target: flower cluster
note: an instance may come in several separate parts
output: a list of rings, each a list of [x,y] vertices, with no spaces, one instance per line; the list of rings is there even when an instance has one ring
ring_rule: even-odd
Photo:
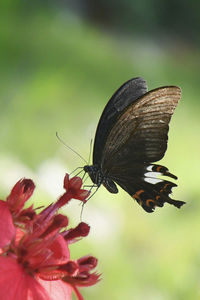
[[[25,203],[31,196],[35,188],[33,181],[29,179],[23,179],[18,181],[5,201],[0,200],[0,272],[0,299],[5,300],[65,300],[71,299],[72,290],[76,293],[78,300],[84,300],[77,287],[84,287],[93,285],[99,281],[99,274],[91,271],[97,266],[97,259],[91,256],[87,256],[74,260],[70,260],[69,244],[78,240],[88,235],[90,228],[86,223],[82,222],[74,228],[66,229],[68,225],[68,217],[58,213],[58,209],[69,202],[73,198],[85,202],[89,194],[87,190],[81,189],[82,181],[80,177],[74,177],[70,179],[67,173],[64,179],[64,186],[65,192],[55,203],[50,205],[39,213],[32,207],[24,208]]]

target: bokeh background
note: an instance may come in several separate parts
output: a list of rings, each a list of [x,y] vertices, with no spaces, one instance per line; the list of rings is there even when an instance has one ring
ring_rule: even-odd
[[[90,149],[90,141],[94,136],[98,120],[105,105],[112,94],[122,83],[133,77],[142,76],[148,81],[149,90],[164,85],[179,85],[184,93],[171,121],[167,154],[161,163],[169,168],[171,172],[179,176],[178,185],[173,194],[174,198],[186,201],[186,205],[180,210],[168,205],[148,215],[122,189],[118,195],[111,195],[102,187],[88,203],[83,211],[83,220],[91,224],[91,232],[89,236],[71,247],[73,259],[89,253],[99,258],[98,271],[102,273],[102,281],[95,286],[82,291],[86,299],[113,299],[159,300],[200,299],[200,190],[199,186],[200,126],[199,115],[200,73],[200,17],[200,2],[193,0],[148,0],[83,1],[79,0],[36,1],[2,0],[0,12],[0,177],[0,199],[4,198],[18,179],[22,177],[30,177],[35,181],[37,188],[33,200],[36,206],[54,201],[62,192],[62,182],[65,173],[85,164],[81,159],[59,142],[55,134],[57,130],[64,141],[88,160]],[[80,205],[75,200],[64,210],[70,218],[72,226],[79,222],[80,214]]]

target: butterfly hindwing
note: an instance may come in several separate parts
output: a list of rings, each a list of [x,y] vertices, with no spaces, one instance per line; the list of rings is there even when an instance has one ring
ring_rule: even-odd
[[[169,172],[167,168],[163,166],[151,164],[152,165],[141,165],[137,164],[132,168],[124,166],[119,170],[114,169],[112,175],[111,173],[109,177],[111,178],[142,206],[145,211],[149,212],[153,212],[156,206],[162,207],[166,201],[167,202],[179,208],[186,202],[176,200],[169,197],[172,192],[172,188],[177,186],[176,184],[165,179],[157,178],[157,175],[167,176],[172,178],[177,179],[177,177]]]

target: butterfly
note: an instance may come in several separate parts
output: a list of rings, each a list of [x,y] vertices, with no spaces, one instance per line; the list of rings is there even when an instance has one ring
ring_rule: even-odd
[[[163,86],[147,92],[147,82],[142,78],[138,77],[125,82],[113,95],[105,107],[99,121],[96,132],[93,150],[93,165],[84,165],[84,171],[88,173],[93,183],[98,188],[102,184],[110,193],[118,193],[117,184],[140,204],[146,212],[153,212],[156,206],[161,207],[166,202],[180,208],[185,202],[171,199],[170,196],[173,187],[178,185],[166,179],[157,178],[157,175],[162,175],[169,178],[177,179],[177,177],[169,172],[168,168],[164,166],[156,164],[164,155],[167,147],[169,124],[170,120],[181,97],[181,89],[176,86]]]

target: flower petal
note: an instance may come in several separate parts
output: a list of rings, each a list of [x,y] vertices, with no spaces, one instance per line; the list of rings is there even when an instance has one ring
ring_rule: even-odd
[[[58,235],[56,239],[53,242],[49,248],[50,248],[53,254],[53,255],[48,263],[56,264],[59,265],[65,263],[69,260],[70,256],[69,249],[67,244],[64,238],[60,235]]]
[[[46,291],[36,280],[25,272],[23,268],[18,264],[14,258],[8,257],[0,257],[0,299],[7,300],[52,300]]]
[[[70,191],[71,190],[75,191],[74,192],[78,190],[80,190],[80,189],[82,185],[82,179],[79,177],[76,176],[72,178],[69,180]]]
[[[52,281],[45,281],[41,279],[38,279],[39,283],[43,286],[48,293],[50,296],[51,294],[51,300],[71,300],[72,291],[72,287],[66,283],[60,280]]]
[[[1,231],[0,238],[0,248],[4,247],[5,246],[10,243],[10,242],[13,238],[15,234],[15,228],[13,222],[12,216],[9,210],[8,206],[6,202],[0,200],[0,233]]]

